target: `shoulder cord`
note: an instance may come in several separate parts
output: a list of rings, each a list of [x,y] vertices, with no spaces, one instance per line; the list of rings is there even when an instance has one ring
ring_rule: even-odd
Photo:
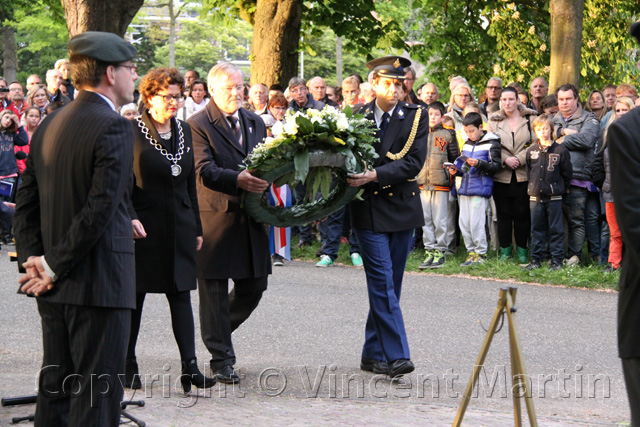
[[[386,153],[386,157],[392,160],[398,160],[404,157],[407,153],[413,144],[415,137],[416,136],[422,109],[418,108],[416,113],[410,134],[403,148],[399,153],[393,154],[389,152]]]

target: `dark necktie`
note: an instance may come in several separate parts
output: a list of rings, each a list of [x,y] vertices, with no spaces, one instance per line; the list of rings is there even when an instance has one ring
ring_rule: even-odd
[[[238,118],[237,120],[234,116],[227,116],[231,129],[233,132],[239,145],[242,146],[242,136],[238,122]]]
[[[381,141],[384,137],[390,116],[387,112],[384,112],[379,126],[379,137]]]

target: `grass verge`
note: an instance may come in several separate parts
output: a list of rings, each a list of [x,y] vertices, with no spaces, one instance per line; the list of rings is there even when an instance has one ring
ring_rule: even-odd
[[[549,271],[547,263],[543,263],[541,268],[533,271],[527,271],[520,267],[516,259],[500,261],[495,253],[489,253],[486,263],[467,267],[459,267],[465,260],[468,253],[461,247],[456,255],[447,257],[445,263],[441,268],[435,269],[420,270],[419,266],[424,258],[424,250],[415,249],[410,255],[407,264],[406,271],[427,274],[454,275],[466,275],[479,278],[509,280],[522,282],[603,290],[618,290],[619,273],[604,273],[604,266],[593,264],[582,266],[565,267],[558,271]],[[297,243],[297,237],[293,237],[291,253],[292,258],[309,261],[318,261],[316,254],[320,247],[320,242],[314,242],[312,246],[307,246],[299,249],[294,247]],[[351,265],[348,245],[341,243],[336,262],[346,265]]]

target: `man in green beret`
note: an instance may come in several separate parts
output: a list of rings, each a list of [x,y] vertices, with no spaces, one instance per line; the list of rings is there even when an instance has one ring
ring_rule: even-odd
[[[69,43],[71,71],[79,93],[74,102],[47,116],[33,136],[22,184],[18,192],[14,226],[18,257],[27,273],[19,279],[22,292],[35,296],[42,321],[43,343],[43,367],[40,371],[35,426],[118,426],[123,387],[118,375],[123,374],[130,327],[130,315],[135,306],[134,241],[128,204],[132,183],[133,129],[130,123],[115,111],[119,106],[132,102],[136,79],[135,48],[113,33],[87,32],[71,38]]]

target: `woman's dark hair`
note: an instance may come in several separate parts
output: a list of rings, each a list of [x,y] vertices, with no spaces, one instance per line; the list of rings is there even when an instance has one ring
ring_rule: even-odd
[[[191,84],[190,89],[189,87],[188,97],[192,97],[192,93],[194,86],[200,84],[204,87],[205,94],[204,99],[209,98],[209,94],[208,91],[207,86],[204,81],[203,81],[199,79],[195,79]]]
[[[139,86],[139,91],[142,99],[146,107],[149,108],[149,99],[154,96],[160,91],[167,88],[171,85],[178,85],[181,93],[184,92],[184,78],[176,68],[157,68],[152,70],[144,76]]]
[[[24,111],[23,116],[26,117],[29,113],[31,111],[37,111],[39,116],[42,118],[42,112],[38,107],[34,106],[30,106]]]
[[[515,87],[509,86],[508,86],[504,88],[503,87],[502,94],[509,92],[512,92],[517,100],[518,98],[518,91]]]
[[[277,92],[272,95],[270,100],[269,100],[267,109],[269,109],[275,106],[282,106],[287,107],[288,105],[286,98],[282,92]]]

